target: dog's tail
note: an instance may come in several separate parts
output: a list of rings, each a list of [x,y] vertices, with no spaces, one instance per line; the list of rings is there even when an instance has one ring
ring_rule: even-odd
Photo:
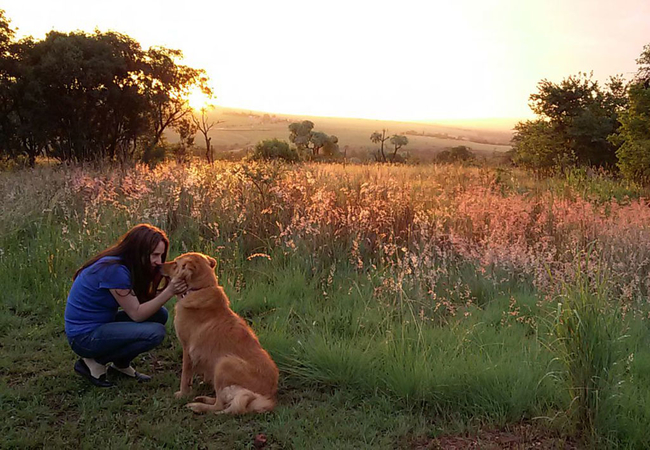
[[[248,404],[247,408],[247,412],[251,412],[260,413],[270,411],[274,408],[276,403],[274,399],[259,394],[255,394],[256,397]]]
[[[230,392],[231,398],[230,404],[220,413],[229,414],[241,414],[254,412],[256,413],[260,413],[272,410],[275,405],[275,401],[267,397],[244,388],[236,388]]]
[[[225,388],[218,393],[216,398],[206,397],[198,397],[194,399],[199,401],[185,405],[197,414],[212,412],[220,414],[233,414],[260,413],[272,410],[276,403],[274,399],[268,397],[238,386],[230,386]]]

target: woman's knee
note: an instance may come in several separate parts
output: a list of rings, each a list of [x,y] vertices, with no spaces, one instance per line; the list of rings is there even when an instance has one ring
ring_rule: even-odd
[[[165,325],[168,319],[169,315],[167,309],[163,306],[146,321],[151,322],[153,322]]]
[[[166,329],[164,325],[160,323],[147,323],[148,331],[148,340],[155,346],[159,345],[164,339],[166,335]]]

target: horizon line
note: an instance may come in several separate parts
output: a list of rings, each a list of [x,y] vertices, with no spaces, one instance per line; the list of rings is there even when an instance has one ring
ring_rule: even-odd
[[[335,119],[365,120],[370,121],[398,122],[415,123],[428,123],[451,122],[479,122],[494,121],[511,122],[515,123],[520,121],[531,120],[531,117],[509,117],[505,116],[477,117],[451,118],[416,119],[363,117],[355,116],[305,113],[274,111],[245,107],[220,104],[216,104],[214,108],[230,109],[234,110],[247,111],[253,113],[271,114],[275,115],[311,117]]]

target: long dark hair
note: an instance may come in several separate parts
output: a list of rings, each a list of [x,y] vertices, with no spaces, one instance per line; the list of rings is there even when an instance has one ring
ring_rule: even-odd
[[[73,280],[85,269],[95,263],[100,259],[107,256],[116,256],[121,259],[109,263],[118,263],[127,267],[130,271],[132,282],[132,290],[136,297],[142,302],[152,299],[155,295],[162,279],[162,274],[151,267],[151,255],[161,241],[164,242],[165,248],[161,258],[165,263],[169,247],[169,241],[165,232],[150,224],[140,224],[135,226],[122,236],[117,243],[96,255],[89,260],[75,272]]]

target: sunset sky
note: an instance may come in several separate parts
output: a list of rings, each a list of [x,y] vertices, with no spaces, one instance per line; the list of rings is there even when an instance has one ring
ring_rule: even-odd
[[[403,120],[423,120],[532,117],[526,101],[542,78],[558,82],[569,75],[592,71],[596,79],[604,81],[612,74],[633,75],[642,46],[650,43],[650,0],[537,0],[371,1],[296,1],[290,0],[189,2],[116,0],[109,2],[4,0],[0,6],[20,35],[30,35],[40,39],[49,31],[113,30],[128,34],[146,46],[159,45],[183,50],[186,64],[207,70],[216,93],[218,105],[279,113]]]

